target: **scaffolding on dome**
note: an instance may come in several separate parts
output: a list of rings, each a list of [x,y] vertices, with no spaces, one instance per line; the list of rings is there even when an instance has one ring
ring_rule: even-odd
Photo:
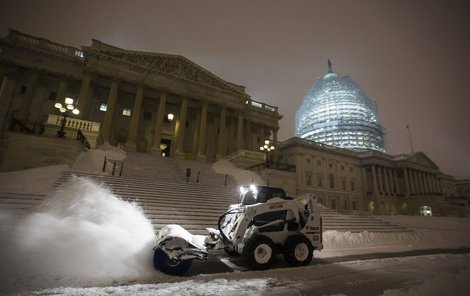
[[[295,134],[299,137],[337,147],[358,150],[372,149],[378,151],[385,152],[384,134],[384,130],[380,123],[378,116],[378,110],[375,101],[368,97],[362,89],[349,76],[340,76],[331,71],[331,64],[329,61],[329,70],[327,74],[316,82],[309,90],[306,95],[303,103],[296,113]]]

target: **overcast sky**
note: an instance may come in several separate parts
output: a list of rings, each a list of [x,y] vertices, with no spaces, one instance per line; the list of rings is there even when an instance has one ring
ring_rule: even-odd
[[[6,36],[9,28],[74,47],[89,46],[92,38],[126,49],[183,55],[225,80],[248,87],[246,92],[255,99],[277,106],[284,117],[280,122],[279,140],[285,140],[294,135],[295,112],[300,106],[309,87],[327,72],[327,58],[331,59],[336,73],[350,76],[377,102],[381,121],[387,132],[387,152],[393,155],[411,152],[406,125],[410,125],[414,150],[424,152],[446,173],[459,178],[470,179],[470,1],[415,1],[411,0],[397,1],[295,1],[177,1],[135,1],[0,0],[0,35]]]

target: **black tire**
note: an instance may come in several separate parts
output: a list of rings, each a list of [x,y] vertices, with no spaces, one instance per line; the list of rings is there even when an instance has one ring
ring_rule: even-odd
[[[284,247],[284,257],[288,264],[292,266],[305,266],[309,264],[312,260],[313,254],[314,249],[311,243],[305,236],[301,235],[296,235],[294,236],[290,236],[286,241]]]
[[[243,255],[244,259],[251,268],[261,270],[268,269],[272,264],[274,260],[276,253],[275,254],[274,244],[271,239],[265,236],[261,235],[257,235],[247,241],[243,250]]]
[[[153,262],[155,269],[159,270],[164,273],[171,275],[176,275],[180,276],[186,274],[192,264],[192,259],[185,260],[177,262],[172,262],[168,256],[164,251],[160,249],[156,249],[154,253]]]

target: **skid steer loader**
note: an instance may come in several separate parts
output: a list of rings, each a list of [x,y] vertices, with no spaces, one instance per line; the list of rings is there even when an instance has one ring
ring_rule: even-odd
[[[224,249],[229,255],[242,255],[247,264],[253,269],[269,269],[277,253],[283,253],[286,261],[292,266],[300,266],[307,265],[312,261],[313,251],[322,249],[322,221],[317,209],[316,200],[314,194],[307,194],[297,198],[288,197],[283,189],[277,188],[251,185],[240,188],[241,203],[230,206],[228,210],[218,218],[218,229],[208,228],[209,235],[193,235],[179,225],[168,225],[162,228],[157,235],[154,245],[154,255],[153,262],[155,268],[165,273],[175,275],[184,275],[190,267],[193,259],[207,259],[209,250]]]

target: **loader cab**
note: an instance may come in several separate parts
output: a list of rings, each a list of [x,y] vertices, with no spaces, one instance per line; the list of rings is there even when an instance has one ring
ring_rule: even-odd
[[[271,187],[265,186],[256,186],[252,185],[250,186],[243,186],[240,188],[241,194],[241,202],[242,206],[251,205],[259,203],[264,203],[273,198],[279,198],[287,200],[293,199],[291,197],[287,196],[284,190],[280,188]]]

